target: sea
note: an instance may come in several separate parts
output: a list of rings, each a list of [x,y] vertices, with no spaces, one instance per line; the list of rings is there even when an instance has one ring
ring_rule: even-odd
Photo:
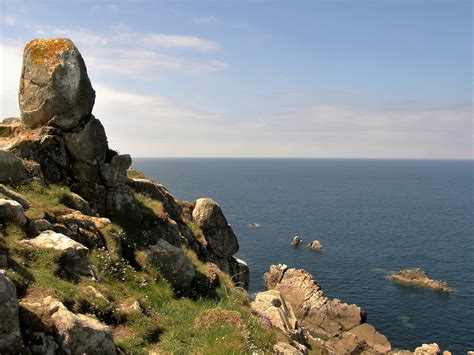
[[[369,322],[388,338],[394,349],[413,349],[423,343],[435,343],[455,354],[465,354],[474,347],[474,162],[470,160],[408,160],[338,159],[151,158],[135,158],[132,167],[161,182],[179,199],[192,200],[202,197],[211,197],[220,204],[239,241],[238,256],[248,262],[251,272],[250,292],[264,291],[263,275],[272,264],[284,263],[291,267],[305,269],[318,281],[327,296],[358,305],[367,313]],[[406,286],[391,281],[386,277],[397,270],[419,266],[432,278],[447,281],[454,289],[454,293],[446,294],[422,288]],[[320,252],[310,250],[304,246],[312,240],[319,240],[325,248]],[[296,234],[303,239],[304,245],[294,248],[290,242]],[[252,223],[259,224],[258,228],[248,227]]]

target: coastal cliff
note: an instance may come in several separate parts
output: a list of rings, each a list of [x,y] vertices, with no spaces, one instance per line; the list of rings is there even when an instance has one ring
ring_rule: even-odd
[[[239,247],[237,238],[218,203],[209,198],[187,201],[178,200],[161,183],[149,179],[133,169],[131,155],[118,153],[110,148],[103,125],[92,113],[96,94],[88,77],[85,62],[71,39],[34,39],[24,48],[19,97],[21,117],[5,119],[0,125],[0,287],[0,353],[62,354],[91,353],[194,353],[217,354],[225,353],[336,354],[351,353],[386,354],[393,351],[388,339],[366,322],[366,314],[357,306],[326,297],[316,280],[307,272],[274,264],[265,276],[266,292],[259,293],[250,301],[246,291],[249,284],[249,268],[245,262],[236,257]],[[415,354],[437,354],[440,348],[427,346]]]

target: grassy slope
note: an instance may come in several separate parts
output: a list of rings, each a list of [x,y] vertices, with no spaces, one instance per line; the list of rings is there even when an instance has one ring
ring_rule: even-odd
[[[40,250],[27,249],[18,242],[26,236],[21,229],[11,226],[3,227],[4,240],[0,240],[0,248],[9,248],[9,269],[6,274],[17,286],[19,295],[35,298],[51,295],[60,299],[70,309],[75,312],[91,314],[112,327],[116,344],[127,353],[145,353],[150,350],[158,352],[219,354],[250,353],[254,351],[269,352],[276,341],[283,339],[281,335],[268,328],[256,317],[250,314],[246,293],[234,287],[228,275],[220,273],[220,281],[212,296],[203,296],[196,299],[176,297],[169,283],[163,279],[157,269],[145,261],[141,262],[139,267],[133,268],[127,262],[116,255],[112,235],[122,230],[121,225],[111,224],[101,231],[106,238],[109,251],[103,250],[93,250],[90,256],[91,261],[101,273],[100,283],[85,277],[69,277],[61,271],[59,256],[52,250]],[[67,188],[52,185],[44,186],[36,181],[17,190],[33,203],[27,214],[29,218],[38,218],[63,213],[69,208],[61,203],[70,192]],[[199,271],[205,275],[213,274],[210,266],[201,262],[191,250],[185,250]],[[141,198],[140,202],[157,214],[164,212],[158,202]],[[111,303],[92,297],[85,292],[87,286],[92,286],[101,292]],[[135,313],[129,310],[117,310],[133,303],[138,300],[143,312]],[[127,242],[134,245],[140,244],[140,232],[136,230]],[[143,259],[143,251],[135,253],[137,261]],[[154,230],[146,231],[161,237],[160,230]]]

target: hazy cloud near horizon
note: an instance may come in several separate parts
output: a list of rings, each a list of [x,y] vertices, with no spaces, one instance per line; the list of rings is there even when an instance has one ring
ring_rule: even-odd
[[[325,91],[324,84],[310,84],[319,80],[309,80],[298,87],[290,80],[288,86],[267,87],[266,83],[251,79],[242,58],[234,52],[236,32],[259,41],[263,38],[252,26],[242,27],[240,23],[224,23],[234,30],[229,36],[214,37],[213,26],[224,26],[223,21],[213,14],[191,14],[183,19],[196,28],[195,32],[152,31],[147,28],[136,28],[113,21],[101,29],[73,25],[69,27],[45,25],[31,15],[25,15],[32,21],[20,30],[15,12],[10,8],[2,18],[0,110],[1,117],[19,116],[17,100],[22,51],[25,41],[37,36],[56,37],[65,36],[75,41],[84,57],[96,94],[96,104],[93,112],[104,124],[112,147],[135,156],[146,157],[164,156],[209,157],[302,157],[461,158],[472,159],[472,104],[464,100],[441,102],[435,99],[403,103],[403,99],[395,100],[389,105],[385,104],[387,100],[381,93],[373,94],[373,104],[370,103],[370,82],[365,89],[367,98],[359,102],[353,97],[348,99],[347,88],[341,88],[341,95],[317,95]],[[252,70],[264,72],[278,70],[270,66],[263,66],[256,57]],[[246,91],[241,79],[255,86]],[[327,93],[334,92],[333,82],[328,85]],[[110,8],[106,10],[117,14],[121,8]],[[387,85],[398,78],[387,76]],[[288,66],[286,75],[291,77],[293,69]],[[283,73],[274,71],[273,76],[279,76]]]

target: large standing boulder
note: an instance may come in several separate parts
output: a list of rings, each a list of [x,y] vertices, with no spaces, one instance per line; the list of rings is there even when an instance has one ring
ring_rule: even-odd
[[[36,39],[29,42],[24,49],[23,60],[23,65],[20,82],[19,100],[22,120],[25,125],[30,128],[36,128],[52,120],[53,124],[63,129],[70,129],[79,125],[82,119],[90,115],[95,101],[95,93],[88,78],[86,66],[79,51],[71,40],[63,38],[55,39]]]
[[[264,278],[267,289],[274,289],[280,292],[283,297],[292,307],[296,316],[300,321],[302,325],[308,328],[311,332],[328,337],[338,336],[343,332],[349,330],[365,321],[365,314],[357,305],[353,305],[346,304],[337,299],[330,299],[325,296],[320,286],[309,273],[301,269],[297,269],[289,268],[285,265],[272,265],[269,272],[265,273]]]
[[[28,173],[25,167],[20,159],[16,157],[13,153],[0,149],[0,183],[18,183],[22,182],[28,178]]]
[[[27,222],[22,205],[16,201],[7,199],[0,198],[0,223],[6,223],[11,222],[20,226],[24,226]]]
[[[16,289],[12,282],[0,272],[0,353],[17,353],[21,348],[22,344],[19,325],[19,305],[16,292]]]
[[[232,229],[228,223],[220,207],[216,202],[209,198],[201,198],[196,201],[192,214],[192,218],[203,231],[209,248],[219,257],[223,258],[231,256],[237,252],[239,247],[237,239]]]
[[[90,263],[88,259],[88,255],[89,249],[83,245],[62,234],[51,231],[45,231],[35,238],[27,240],[22,240],[21,243],[32,246],[39,249],[53,249],[59,251],[64,258],[65,264],[65,268],[74,273],[87,276],[92,274],[91,273]]]
[[[100,121],[93,117],[92,117],[80,132],[71,133],[65,136],[65,140],[67,149],[75,161],[89,163],[93,163],[95,160],[99,162],[105,161],[108,148],[108,143],[104,128]]]
[[[193,281],[196,276],[196,268],[182,250],[170,244],[164,240],[160,240],[149,249],[147,253],[150,260],[153,264],[157,265],[163,275],[173,286],[176,290],[181,291],[189,290]]]
[[[303,343],[306,341],[304,334],[296,318],[290,305],[288,306],[277,290],[270,290],[269,291],[257,293],[254,300],[250,304],[252,311],[263,317],[265,317],[271,321],[272,326],[279,329],[291,339]]]

